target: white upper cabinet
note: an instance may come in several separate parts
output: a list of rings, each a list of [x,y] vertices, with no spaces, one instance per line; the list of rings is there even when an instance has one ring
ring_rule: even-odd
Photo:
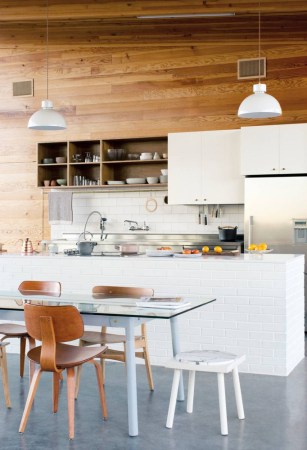
[[[307,124],[298,124],[292,125],[282,125],[279,127],[280,133],[280,173],[307,173]]]
[[[307,124],[293,124],[288,125],[277,125],[267,126],[245,127],[241,128],[241,173],[244,175],[270,175],[307,173]]]
[[[188,132],[184,133],[173,133],[168,135],[168,204],[189,204],[199,202],[202,191],[202,180],[200,168],[202,161],[202,145],[203,137],[201,132]]]
[[[244,203],[244,180],[240,173],[240,155],[239,130],[225,130],[219,131],[176,133],[169,134],[168,139],[168,204],[231,204]]]

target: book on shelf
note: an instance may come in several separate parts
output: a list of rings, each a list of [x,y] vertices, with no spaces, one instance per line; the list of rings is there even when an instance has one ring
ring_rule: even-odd
[[[179,308],[184,307],[190,304],[191,303],[181,297],[142,297],[138,302],[137,300],[136,305],[140,307],[149,307],[160,308],[175,309]]]

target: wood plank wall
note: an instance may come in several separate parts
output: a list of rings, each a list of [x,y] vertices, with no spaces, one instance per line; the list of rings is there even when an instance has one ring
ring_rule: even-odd
[[[172,132],[239,128],[247,125],[307,122],[307,15],[262,18],[262,55],[267,57],[267,90],[280,101],[284,115],[278,119],[245,121],[237,119],[237,110],[241,101],[252,92],[253,81],[237,81],[236,64],[238,58],[258,57],[258,25],[256,17],[235,17],[230,28],[222,18],[166,22],[106,21],[101,20],[60,22],[51,22],[49,29],[49,96],[55,107],[66,116],[68,130],[55,132],[35,132],[27,129],[27,121],[46,96],[45,22],[2,23],[0,29],[0,92],[1,96],[0,117],[0,204],[1,212],[0,239],[9,251],[21,248],[20,238],[30,237],[36,249],[39,241],[50,234],[46,218],[46,197],[36,185],[36,141],[47,141],[130,137],[143,136],[160,136]],[[34,79],[34,97],[12,97],[12,82]]]

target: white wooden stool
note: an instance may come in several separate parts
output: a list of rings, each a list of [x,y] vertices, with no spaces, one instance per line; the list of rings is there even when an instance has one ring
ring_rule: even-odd
[[[195,371],[206,372],[213,372],[217,373],[218,381],[219,405],[220,412],[221,432],[222,435],[228,435],[228,428],[225,389],[224,374],[232,371],[238,418],[245,419],[242,398],[238,370],[238,365],[242,363],[245,359],[245,355],[237,356],[233,354],[217,351],[207,350],[199,351],[183,352],[178,354],[166,363],[166,367],[174,369],[174,374],[171,394],[166,425],[167,428],[172,428],[173,424],[179,383],[182,370],[189,370],[187,405],[187,413],[193,413],[193,404],[195,380]]]

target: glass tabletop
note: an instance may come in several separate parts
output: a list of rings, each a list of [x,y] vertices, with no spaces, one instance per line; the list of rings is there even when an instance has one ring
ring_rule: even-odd
[[[8,290],[4,291],[0,289],[0,310],[23,310],[23,306],[25,302],[43,305],[74,305],[82,314],[88,314],[114,316],[151,318],[169,319],[215,301],[214,297],[185,296],[184,300],[189,303],[185,306],[175,309],[170,308],[144,307],[138,307],[135,303],[141,299],[138,297],[125,297],[106,295],[102,298],[93,294],[73,293],[69,293],[61,294],[58,298],[42,293],[27,291],[27,294],[21,294],[18,290],[14,291]]]

